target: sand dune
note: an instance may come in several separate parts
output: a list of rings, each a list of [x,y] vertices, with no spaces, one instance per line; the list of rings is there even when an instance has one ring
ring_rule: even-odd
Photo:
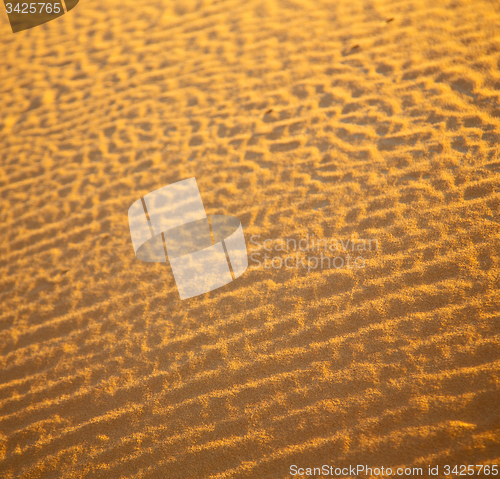
[[[362,464],[374,467],[419,467],[452,465],[499,464],[500,455],[500,256],[500,6],[490,1],[300,0],[139,2],[82,0],[72,12],[42,26],[12,35],[6,14],[0,15],[0,307],[0,477],[5,478],[288,478],[292,463],[303,467]],[[195,176],[208,214],[231,214],[241,219],[250,250],[252,237],[277,243],[280,238],[374,239],[379,248],[363,252],[365,268],[266,268],[253,263],[241,278],[210,293],[181,302],[169,265],[143,263],[133,256],[126,211],[135,200],[158,187]],[[281,261],[292,253],[272,250]]]

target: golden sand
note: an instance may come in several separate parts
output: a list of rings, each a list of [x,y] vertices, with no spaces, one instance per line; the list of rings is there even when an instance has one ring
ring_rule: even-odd
[[[83,0],[72,12],[42,26],[12,35],[5,12],[0,15],[0,348],[0,478],[271,478],[290,479],[290,466],[420,467],[454,465],[500,463],[500,155],[500,6],[488,0],[247,0],[109,1]],[[250,237],[376,239],[379,250],[366,252],[365,268],[286,269],[251,266],[240,279],[210,293],[181,302],[169,265],[143,263],[133,256],[126,210],[137,198],[159,187],[195,176],[208,214],[231,214],[241,219],[250,250]]]

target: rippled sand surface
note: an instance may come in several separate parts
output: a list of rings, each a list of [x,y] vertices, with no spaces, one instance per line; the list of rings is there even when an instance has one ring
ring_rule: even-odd
[[[373,0],[119,1],[82,0],[72,12],[45,25],[12,35],[5,12],[0,15],[0,470],[1,478],[180,478],[288,478],[292,463],[302,467],[362,464],[395,468],[498,463],[500,458],[500,35],[500,5],[486,0]],[[307,238],[374,239],[379,249],[364,252],[365,268],[272,269],[252,263],[241,279],[210,293],[181,302],[169,265],[143,263],[133,256],[126,210],[137,198],[159,187],[195,176],[208,214],[231,214],[242,220],[249,250],[252,239]],[[272,253],[284,260],[288,252]]]

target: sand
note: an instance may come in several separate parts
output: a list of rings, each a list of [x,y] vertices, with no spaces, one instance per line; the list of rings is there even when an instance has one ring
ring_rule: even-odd
[[[445,465],[498,464],[500,457],[500,155],[500,4],[485,0],[369,0],[149,1],[82,0],[74,10],[53,22],[13,35],[5,13],[0,14],[0,477],[6,478],[290,478],[290,465],[302,467],[365,465],[372,467],[424,467],[437,464],[442,478]],[[126,211],[133,202],[154,189],[195,176],[208,214],[232,214],[242,221],[250,255],[255,237],[273,247],[282,239],[372,239],[378,247],[362,252],[364,268],[268,268],[252,263],[242,277],[215,291],[181,302],[169,265],[142,263],[133,254]],[[273,250],[276,264],[293,253]],[[297,253],[309,258],[320,253]]]

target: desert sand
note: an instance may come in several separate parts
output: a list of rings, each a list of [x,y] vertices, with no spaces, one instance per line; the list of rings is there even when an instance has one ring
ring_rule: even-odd
[[[4,11],[0,17],[0,478],[176,479],[291,478],[290,467],[367,465],[371,467],[440,467],[439,477],[445,477],[444,465],[491,465],[500,463],[500,4],[487,0],[247,0],[114,1],[82,0],[72,12],[44,25],[13,35]],[[169,264],[142,263],[133,254],[127,215],[128,206],[148,192],[191,176],[197,179],[207,214],[231,214],[241,219],[250,256],[253,236],[274,247],[280,238],[373,239],[379,247],[363,252],[364,268],[269,268],[252,263],[240,279],[209,293],[181,302]],[[273,250],[278,262],[292,253]]]

